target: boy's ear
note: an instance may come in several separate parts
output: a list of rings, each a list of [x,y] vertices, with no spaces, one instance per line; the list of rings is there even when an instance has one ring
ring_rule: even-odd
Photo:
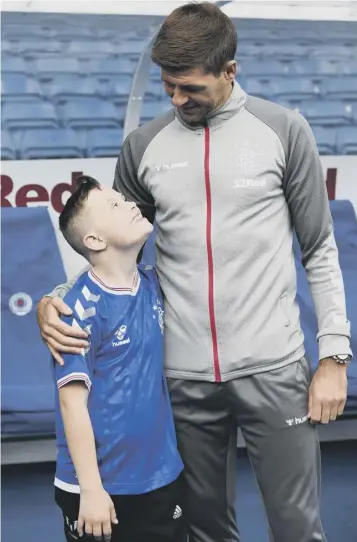
[[[86,247],[88,250],[98,252],[103,250],[106,249],[107,245],[105,241],[100,237],[93,232],[88,234],[84,237],[83,242]]]

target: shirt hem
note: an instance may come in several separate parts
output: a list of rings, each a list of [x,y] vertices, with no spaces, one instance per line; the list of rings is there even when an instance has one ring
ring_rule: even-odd
[[[143,494],[157,490],[170,484],[178,478],[183,469],[183,464],[178,467],[159,479],[157,477],[138,484],[108,484],[104,483],[103,486],[106,492],[111,495],[128,495]],[[79,485],[66,482],[55,476],[54,485],[58,488],[69,493],[80,494],[80,489]]]

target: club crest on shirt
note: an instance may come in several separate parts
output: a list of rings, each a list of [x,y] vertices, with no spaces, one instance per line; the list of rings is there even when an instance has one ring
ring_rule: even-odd
[[[127,326],[125,325],[121,325],[115,333],[115,337],[117,340],[112,341],[112,347],[113,345],[115,347],[131,343],[130,342],[130,338],[128,337],[125,338],[127,330]]]
[[[153,307],[154,312],[153,317],[155,320],[157,317],[161,331],[162,335],[164,332],[164,310],[162,307],[161,301],[158,299]]]

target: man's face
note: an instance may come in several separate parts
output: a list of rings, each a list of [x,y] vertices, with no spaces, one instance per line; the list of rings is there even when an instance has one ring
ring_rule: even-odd
[[[86,244],[91,243],[95,245],[88,247],[94,249],[97,245],[97,250],[105,247],[110,247],[126,249],[136,245],[143,244],[154,228],[142,215],[135,203],[125,201],[122,195],[114,190],[106,187],[101,187],[101,189],[93,189],[89,194],[83,214],[86,240]]]
[[[212,74],[206,74],[200,69],[196,69],[189,72],[178,74],[170,74],[162,69],[161,76],[167,93],[171,99],[173,105],[178,108],[181,118],[188,124],[193,125],[199,125],[214,111],[220,108],[227,101],[232,89],[232,85],[235,75],[235,63],[233,62],[227,71],[223,71],[218,77]]]

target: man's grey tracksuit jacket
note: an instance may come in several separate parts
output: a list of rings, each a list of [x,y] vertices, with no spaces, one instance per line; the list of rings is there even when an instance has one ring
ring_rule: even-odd
[[[320,359],[337,354],[350,354],[350,326],[347,319],[344,290],[324,177],[315,141],[308,123],[297,113],[281,106],[246,94],[236,82],[228,103],[208,118],[206,126],[193,127],[186,125],[174,109],[133,131],[124,142],[116,167],[114,187],[139,205],[144,214],[151,215],[156,208],[157,240],[157,270],[165,300],[166,375],[171,378],[210,381],[225,381],[281,367],[300,359],[304,354],[304,340],[296,297],[297,282],[292,245],[295,228],[317,316]],[[53,294],[63,295],[70,284],[56,288]]]

